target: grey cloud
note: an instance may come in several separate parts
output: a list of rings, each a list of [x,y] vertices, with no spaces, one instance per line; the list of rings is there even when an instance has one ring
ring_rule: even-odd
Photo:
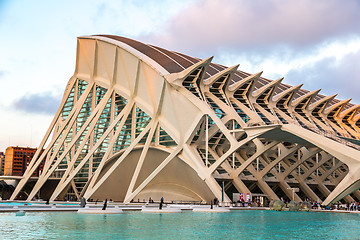
[[[339,0],[304,0],[300,1],[278,0],[261,1],[245,0],[201,0],[195,2],[168,21],[163,28],[156,32],[146,36],[140,36],[142,40],[170,49],[203,56],[212,55],[219,51],[239,52],[250,51],[265,51],[271,48],[285,46],[292,48],[304,48],[334,38],[346,37],[360,34],[360,26],[358,22],[358,14],[360,10],[360,2],[356,0],[343,1]]]
[[[51,115],[55,114],[59,106],[61,101],[61,97],[59,96],[55,96],[49,92],[44,92],[46,93],[33,94],[29,94],[21,97],[13,102],[12,107],[19,110],[23,111],[27,113],[33,113]]]
[[[296,85],[304,82],[303,88],[310,90],[322,89],[323,90],[319,93],[327,95],[338,94],[337,98],[342,100],[352,98],[352,103],[356,104],[360,104],[359,90],[360,88],[360,51],[346,55],[342,59],[336,60],[336,58],[326,58],[311,65],[305,66],[301,68],[292,70],[285,75],[286,82],[291,81],[291,84]]]

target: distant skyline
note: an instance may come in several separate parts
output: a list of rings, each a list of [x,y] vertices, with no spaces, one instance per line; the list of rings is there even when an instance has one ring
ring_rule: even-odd
[[[0,31],[2,35],[0,47],[0,82],[1,86],[0,103],[0,152],[5,150],[7,146],[22,146],[37,147],[44,135],[60,103],[64,89],[75,68],[76,46],[76,37],[85,35],[104,34],[119,35],[187,54],[195,57],[204,58],[214,56],[213,62],[229,66],[240,64],[239,70],[251,73],[264,71],[263,76],[272,79],[284,77],[283,83],[294,85],[304,83],[303,88],[309,90],[323,89],[320,93],[327,95],[338,93],[337,98],[342,100],[352,98],[352,104],[359,104],[360,74],[360,26],[358,18],[360,10],[360,0],[313,0],[270,0],[266,1],[238,0],[126,1],[42,1],[0,0]]]

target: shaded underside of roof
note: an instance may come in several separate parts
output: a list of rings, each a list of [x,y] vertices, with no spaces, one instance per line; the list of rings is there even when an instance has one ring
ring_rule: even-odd
[[[152,59],[155,61],[170,73],[180,72],[202,60],[202,59],[193,57],[180,53],[174,51],[170,51],[159,47],[147,44],[131,39],[119,36],[111,35],[94,35],[97,36],[104,37],[124,43]],[[214,75],[228,67],[218,64],[210,63],[204,76],[207,78]],[[251,75],[251,74],[238,70],[233,76],[231,80],[235,83]],[[259,88],[273,81],[271,80],[261,77],[255,86],[255,89]],[[280,83],[276,89],[274,94],[277,94],[293,86],[281,83]],[[294,99],[295,99],[309,93],[309,90],[301,89],[295,93]],[[325,97],[327,97],[318,93],[311,102],[315,102]],[[337,99],[333,99],[328,105],[328,107],[341,101]],[[348,103],[343,109],[347,109],[355,105],[354,104]]]

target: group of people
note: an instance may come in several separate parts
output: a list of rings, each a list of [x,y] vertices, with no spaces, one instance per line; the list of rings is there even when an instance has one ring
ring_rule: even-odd
[[[310,201],[312,208],[313,209],[322,209],[325,207],[321,205],[322,204],[316,201]]]
[[[164,199],[165,198],[161,197],[159,207],[160,211],[163,207],[164,203]],[[150,196],[149,199],[146,205],[149,203],[154,203],[154,201]]]
[[[332,204],[330,205],[330,209],[344,210],[349,211],[360,211],[360,202],[352,201],[354,202],[343,204],[340,202],[336,202],[338,203]]]
[[[237,201],[237,203],[241,204],[239,205],[243,207],[248,206],[256,206],[260,207],[261,205],[261,203],[259,199],[254,199],[254,201],[251,201],[249,198],[248,201],[245,201],[243,197],[241,197],[240,200]]]
[[[359,202],[352,202],[349,204],[348,202],[347,207],[350,212],[351,211],[359,211]]]
[[[332,210],[337,210],[356,211],[360,211],[360,202],[352,201],[354,202],[344,204],[340,202],[340,201],[333,204],[328,205],[330,206],[325,206],[320,203],[316,201],[308,201],[311,203],[312,207],[312,209]]]

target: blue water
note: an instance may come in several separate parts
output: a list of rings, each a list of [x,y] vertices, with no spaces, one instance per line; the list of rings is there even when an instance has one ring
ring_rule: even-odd
[[[0,206],[3,205],[8,205],[23,206],[26,204],[28,205],[37,204],[37,205],[40,204],[46,205],[45,204],[44,202],[26,203],[28,202],[0,202]],[[56,203],[56,205],[77,205],[77,206],[80,204],[76,203]],[[52,203],[51,204],[52,206]]]
[[[33,205],[31,203],[17,202],[0,202],[0,206],[3,205],[8,205],[23,206],[25,204],[29,205]]]
[[[360,239],[360,216],[356,214],[326,213],[298,212],[283,212],[246,210],[246,211],[232,211],[228,213],[195,213],[188,211],[178,214],[153,214],[137,212],[128,212],[117,215],[84,215],[71,212],[49,213],[40,212],[34,213],[28,213],[20,218],[13,213],[0,213],[0,239],[352,239]]]

